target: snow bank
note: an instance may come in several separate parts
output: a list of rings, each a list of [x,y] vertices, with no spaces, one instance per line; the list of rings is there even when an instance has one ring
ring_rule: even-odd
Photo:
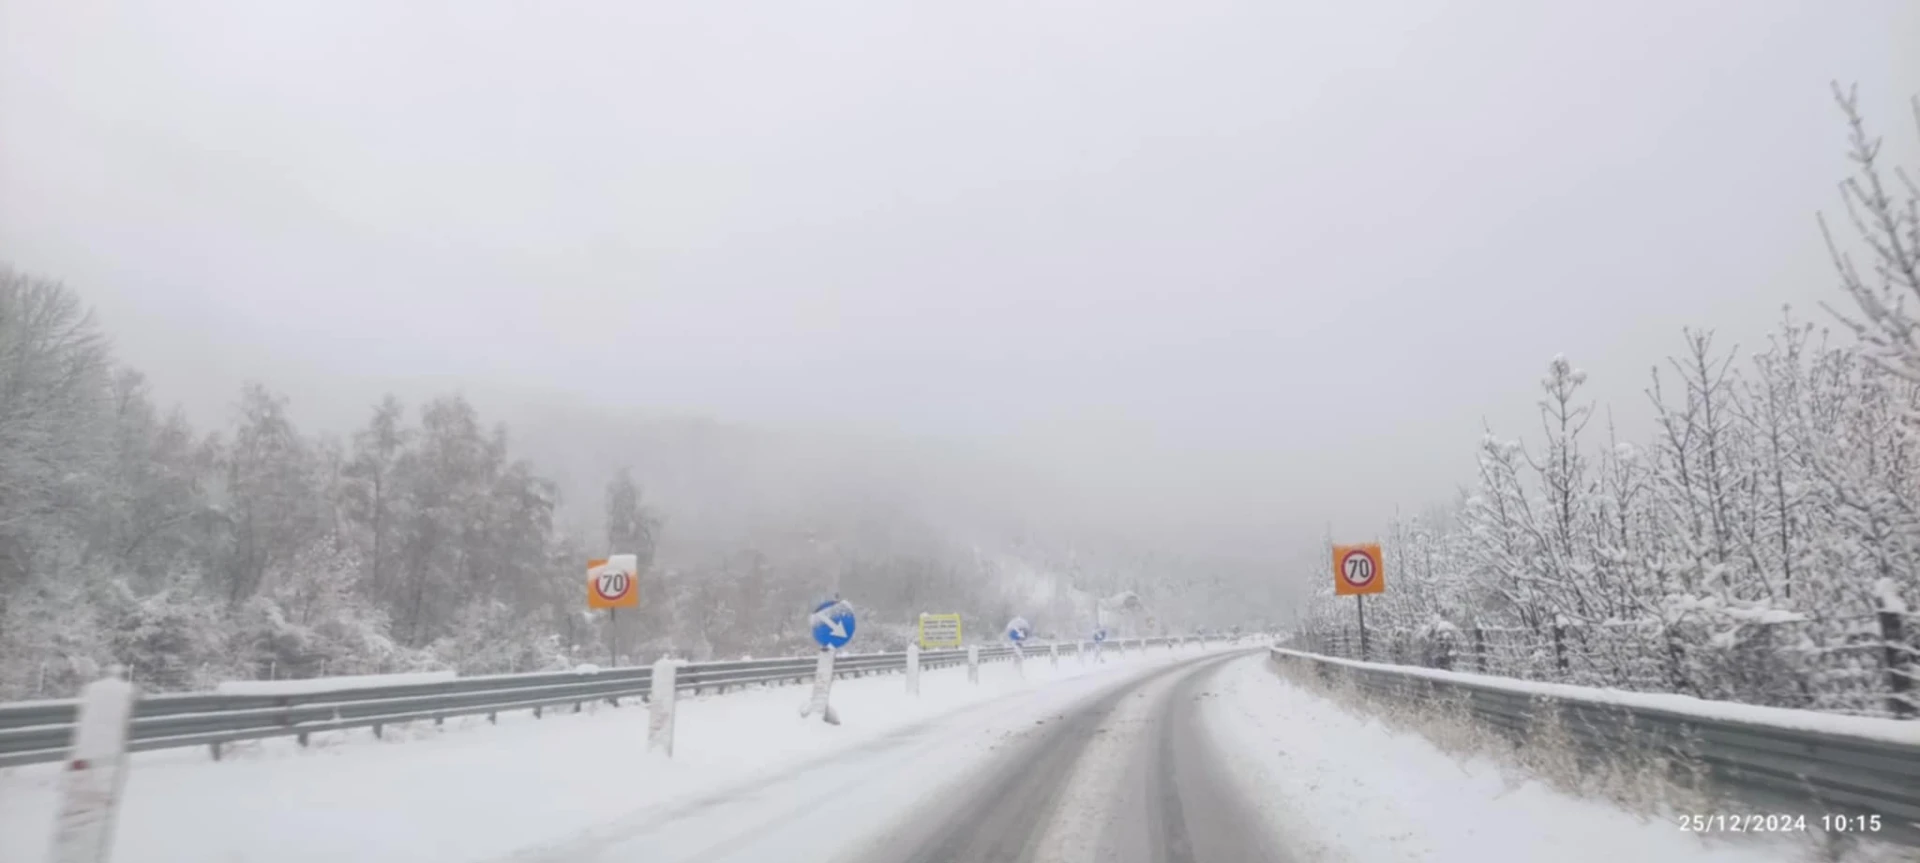
[[[247,695],[281,695],[318,693],[365,687],[419,684],[455,680],[456,672],[449,670],[397,674],[341,676],[301,679],[258,681],[228,681],[217,684],[214,691],[220,694]]]
[[[539,720],[526,711],[501,714],[495,728],[479,716],[388,727],[382,740],[363,730],[315,734],[308,750],[284,738],[230,746],[219,763],[203,747],[134,753],[117,826],[114,863],[170,863],[191,859],[233,863],[389,863],[554,860],[602,859],[596,850],[664,806],[690,820],[700,816],[679,808],[805,765],[857,760],[923,722],[953,723],[930,736],[981,749],[1002,738],[981,723],[982,714],[1006,713],[1008,727],[1031,727],[1035,711],[1059,708],[1060,699],[1152,666],[1193,656],[1192,652],[1152,651],[1098,664],[1027,662],[1023,680],[1009,662],[982,665],[979,684],[969,684],[963,666],[923,672],[921,698],[909,697],[899,674],[837,680],[832,695],[842,726],[800,719],[805,687],[774,687],[679,699],[673,760],[648,755],[646,707],[590,704],[578,715],[551,709]],[[60,765],[47,764],[0,770],[0,861],[40,861],[51,833]],[[944,772],[869,784],[861,802],[876,819],[880,804],[908,806]],[[729,809],[711,808],[709,838],[730,836]],[[805,797],[772,801],[783,806],[817,805],[821,786],[802,782]],[[956,749],[956,765],[978,754]],[[633,858],[663,860],[656,848]]]
[[[1454,683],[1468,684],[1572,701],[1581,701],[1671,712],[1706,719],[1850,736],[1920,746],[1920,722],[1851,716],[1711,700],[1670,693],[1650,693],[1521,680],[1497,676],[1349,660],[1275,647],[1274,652],[1338,665],[1396,673]]]
[[[1723,841],[1681,831],[1675,822],[1643,818],[1607,804],[1566,795],[1537,782],[1518,780],[1490,760],[1457,760],[1416,735],[1390,731],[1370,717],[1354,714],[1285,681],[1266,668],[1264,656],[1231,663],[1214,679],[1211,695],[1197,700],[1202,725],[1226,752],[1244,799],[1254,802],[1276,835],[1286,837],[1297,860],[1396,863],[1400,861],[1554,861],[1558,863],[1672,863],[1753,861],[1773,863],[1804,859],[1804,849],[1793,840]]]

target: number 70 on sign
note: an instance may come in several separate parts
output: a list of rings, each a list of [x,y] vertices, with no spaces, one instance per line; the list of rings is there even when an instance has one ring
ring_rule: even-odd
[[[1353,545],[1334,545],[1332,552],[1333,574],[1336,595],[1352,595],[1379,594],[1384,592],[1384,570],[1379,543]]]
[[[606,559],[589,560],[587,570],[588,607],[596,609],[611,609],[637,606],[639,601],[637,586],[637,556],[630,554],[615,554]]]

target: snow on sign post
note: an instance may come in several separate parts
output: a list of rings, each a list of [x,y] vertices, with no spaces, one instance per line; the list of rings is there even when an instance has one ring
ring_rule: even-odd
[[[664,655],[654,664],[649,687],[649,717],[648,750],[672,758],[677,689],[677,661]]]
[[[127,765],[126,741],[137,692],[132,683],[122,678],[117,669],[110,677],[90,683],[81,694],[70,758],[61,778],[59,805],[49,857],[50,863],[106,863],[111,847],[114,818],[124,784]]]
[[[1014,661],[1017,674],[1024,678],[1024,659],[1023,642],[1028,638],[1031,627],[1029,622],[1024,617],[1015,617],[1007,624],[1006,635],[1012,646],[1014,654]]]
[[[826,723],[837,725],[839,721],[829,702],[835,651],[849,643],[856,629],[856,616],[850,604],[836,596],[819,604],[809,617],[814,638],[821,648],[812,697],[801,708],[800,713],[803,718],[818,712]]]
[[[1360,647],[1360,660],[1368,660],[1367,639],[1364,616],[1364,595],[1384,593],[1384,570],[1380,545],[1376,543],[1353,545],[1333,545],[1332,558],[1336,596],[1352,595],[1356,597]]]

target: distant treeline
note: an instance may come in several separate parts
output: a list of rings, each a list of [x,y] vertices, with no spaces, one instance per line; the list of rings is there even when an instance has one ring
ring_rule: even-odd
[[[798,650],[808,645],[802,615],[812,600],[838,588],[870,611],[875,626],[935,607],[989,620],[1013,613],[967,552],[933,543],[871,547],[796,525],[774,525],[722,545],[685,549],[667,566],[653,559],[667,519],[645,504],[640,486],[626,470],[612,471],[601,502],[605,535],[579,536],[556,528],[557,486],[510,452],[507,429],[486,424],[465,398],[447,395],[411,409],[390,396],[374,406],[365,425],[344,439],[304,434],[289,420],[286,399],[255,383],[241,390],[230,427],[210,433],[159,407],[140,373],[120,366],[78,294],[55,280],[0,267],[0,699],[66,694],[110,664],[124,664],[142,686],[162,690],[195,688],[220,680],[452,667],[467,673],[523,671],[607,660],[613,642],[632,660],[671,651],[700,658]],[[611,549],[640,554],[642,607],[619,618],[616,640],[604,615],[585,612],[584,561]],[[860,646],[878,646],[879,626]]]

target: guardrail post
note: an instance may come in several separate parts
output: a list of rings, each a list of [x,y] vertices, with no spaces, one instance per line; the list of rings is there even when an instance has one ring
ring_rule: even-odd
[[[969,682],[977,684],[979,681],[979,650],[978,645],[969,645],[967,648],[967,661]]]
[[[128,770],[126,744],[137,691],[116,667],[109,677],[93,682],[82,690],[70,756],[61,780],[60,801],[48,860],[52,863],[104,863],[108,860],[116,811]]]
[[[1050,663],[1052,667],[1057,669],[1059,664],[1059,647],[1057,642],[1049,642],[1049,649]]]
[[[649,719],[648,742],[649,751],[659,752],[669,758],[672,754],[677,691],[676,678],[677,665],[670,657],[664,656],[654,664],[648,686]]]
[[[1017,675],[1022,679],[1025,679],[1024,666],[1024,654],[1022,646],[1016,642],[1012,647],[1013,661]]]
[[[916,644],[910,643],[906,650],[906,664],[905,668],[906,690],[909,695],[918,696],[920,692],[920,647]]]
[[[1888,709],[1898,718],[1912,718],[1916,712],[1916,706],[1910,694],[1913,686],[1914,670],[1911,652],[1904,639],[1902,615],[1898,610],[1884,610],[1878,613],[1883,642],[1883,657],[1890,694],[1887,700]]]

